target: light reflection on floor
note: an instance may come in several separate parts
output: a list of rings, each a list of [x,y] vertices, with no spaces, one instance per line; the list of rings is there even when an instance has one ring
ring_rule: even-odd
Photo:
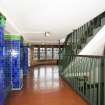
[[[33,82],[34,80],[34,87],[35,91],[36,89],[40,90],[38,89],[42,90],[46,90],[45,89],[47,90],[50,89],[48,90],[53,89],[59,89],[60,85],[59,79],[59,75],[58,66],[48,66],[44,67],[39,67],[34,69]]]
[[[88,105],[70,88],[60,77],[59,79],[58,66],[51,65],[53,66],[42,65],[44,66],[39,66],[31,69],[28,76],[25,78],[24,79],[24,86],[22,90],[20,91],[11,92],[11,93],[7,99],[5,105]]]

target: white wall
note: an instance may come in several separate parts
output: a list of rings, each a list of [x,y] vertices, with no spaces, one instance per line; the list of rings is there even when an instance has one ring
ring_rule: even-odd
[[[105,26],[103,26],[103,27],[95,36],[86,46],[79,54],[80,55],[102,55],[104,50],[105,42]]]

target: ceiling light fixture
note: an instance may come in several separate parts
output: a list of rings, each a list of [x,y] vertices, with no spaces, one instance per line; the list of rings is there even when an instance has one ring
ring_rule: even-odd
[[[46,37],[50,36],[50,32],[45,32],[45,37]]]

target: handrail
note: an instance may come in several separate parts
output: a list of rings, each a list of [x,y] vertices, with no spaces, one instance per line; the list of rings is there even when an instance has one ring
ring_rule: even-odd
[[[60,68],[60,76],[79,94],[91,105],[105,105],[105,99],[104,101],[105,95],[105,56],[101,56],[87,55],[65,55],[67,56],[65,60],[66,61],[62,60],[61,61],[61,62],[59,66]],[[71,61],[70,63],[70,59],[72,59]]]
[[[98,20],[104,17],[105,17],[105,11],[103,12],[89,21],[85,23],[85,24],[80,27],[82,27],[86,24],[88,24],[92,22],[94,24],[98,23],[96,22],[97,20],[98,18]],[[66,41],[65,39],[65,43],[69,37],[67,35]],[[71,31],[70,35],[72,33]],[[77,29],[73,30],[74,31]]]
[[[79,53],[79,49],[80,49],[84,48],[82,46],[82,44],[86,43],[84,44],[88,43],[86,42],[88,37],[90,37],[94,35],[93,32],[93,30],[99,27],[102,27],[101,23],[101,19],[105,17],[105,10],[104,12],[92,19],[80,27],[74,30],[70,33],[68,34],[65,40],[64,44],[64,48],[63,47],[62,51],[59,52],[62,53],[65,47],[66,47],[68,42],[73,43],[77,45],[77,49],[76,47],[77,51],[75,54],[78,54]],[[71,39],[69,42],[70,37]],[[74,37],[75,35],[75,39]]]
[[[79,57],[83,57],[96,58],[105,58],[105,56],[97,55],[64,55],[66,56]]]
[[[103,13],[99,15],[85,24],[83,25],[79,28],[70,33],[66,38],[63,49],[59,51],[59,70],[60,76],[70,84],[82,97],[88,101],[90,105],[105,105],[105,67],[105,56],[97,55],[78,55],[79,53],[84,47],[96,34],[94,31],[99,30],[103,27],[104,23],[101,22],[104,20],[105,20],[105,12],[103,12]]]

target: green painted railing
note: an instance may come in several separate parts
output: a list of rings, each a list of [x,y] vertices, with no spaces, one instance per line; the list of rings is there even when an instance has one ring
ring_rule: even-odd
[[[60,66],[60,75],[63,79],[67,81],[68,84],[74,88],[77,93],[81,95],[90,105],[105,105],[105,56],[95,56],[79,55],[65,55],[66,60],[62,60],[62,58],[61,57],[59,68]],[[66,69],[63,69],[64,68]]]
[[[96,17],[80,27],[74,30],[68,35],[67,34],[66,40],[65,40],[63,49],[60,51],[60,58],[65,61],[67,59],[65,55],[77,55],[85,46],[96,34],[105,24],[105,12],[102,13]],[[67,62],[66,65],[64,66],[65,68],[68,64]],[[70,61],[72,60],[71,58]],[[65,69],[64,67],[63,69]]]
[[[104,84],[105,80],[105,67],[104,60],[105,62],[105,57],[101,56],[88,56],[78,55],[79,53],[85,46],[96,34],[105,24],[105,12],[102,13],[93,19],[88,22],[77,29],[73,30],[68,36],[67,34],[66,40],[65,40],[63,49],[59,52],[59,71],[61,76],[85,99],[92,105],[105,105],[105,88]]]

